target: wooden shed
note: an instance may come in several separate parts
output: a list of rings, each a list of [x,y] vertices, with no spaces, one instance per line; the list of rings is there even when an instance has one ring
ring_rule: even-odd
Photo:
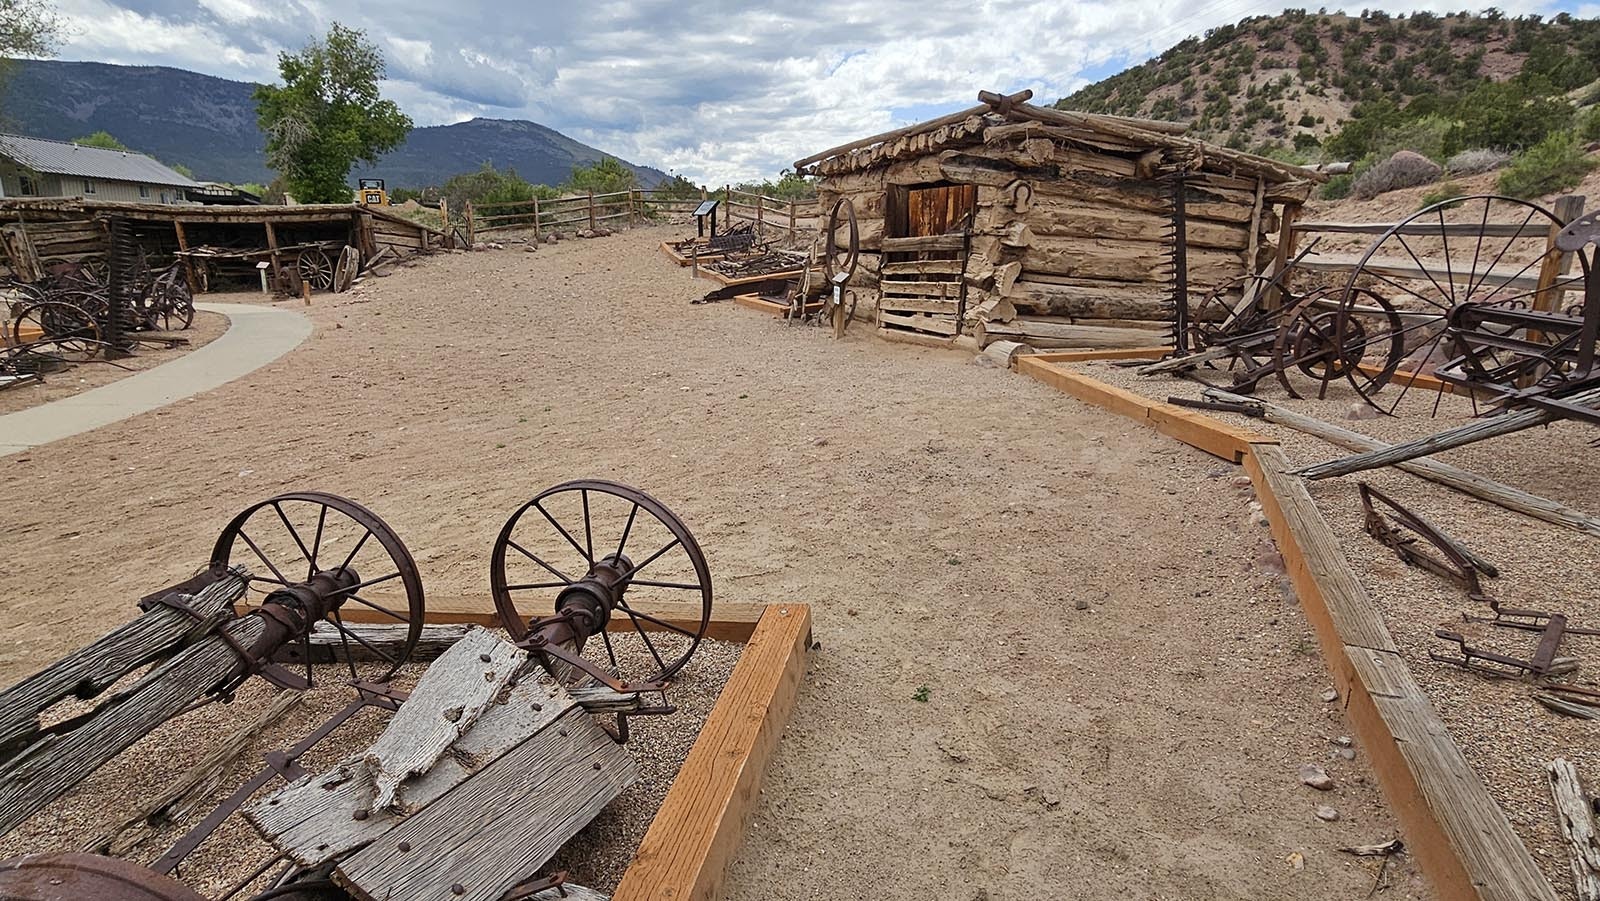
[[[1180,124],[1071,112],[1031,105],[1026,91],[1008,97],[983,91],[975,108],[845,144],[797,161],[796,171],[816,175],[823,214],[840,198],[849,198],[858,217],[861,257],[853,282],[863,311],[873,314],[885,336],[942,339],[971,334],[982,343],[1008,337],[1045,347],[1103,347],[1153,345],[1170,336],[1178,298],[1187,296],[1191,312],[1213,288],[1239,298],[1244,275],[1270,270],[1277,252],[1276,234],[1322,177],[1314,171],[1188,138]],[[1175,239],[1181,220],[1186,241]]]
[[[216,248],[250,272],[246,285],[255,280],[253,259],[272,260],[274,270],[293,265],[293,255],[306,246],[350,247],[358,251],[361,265],[366,266],[381,253],[390,258],[432,252],[450,245],[445,234],[382,209],[350,204],[274,206],[214,206],[195,204],[144,204],[64,199],[0,199],[0,273],[29,282],[41,280],[53,263],[102,263],[109,254],[108,223],[113,218],[124,218],[152,266],[182,257],[189,264],[191,284],[201,289],[208,282],[187,253],[194,248]]]

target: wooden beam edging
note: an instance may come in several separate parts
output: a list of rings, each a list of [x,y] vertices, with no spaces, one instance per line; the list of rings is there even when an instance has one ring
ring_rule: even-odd
[[[1239,459],[1249,473],[1302,608],[1315,633],[1326,664],[1345,701],[1343,710],[1368,756],[1386,800],[1403,829],[1406,845],[1441,898],[1487,901],[1556,901],[1557,895],[1453,739],[1396,648],[1377,607],[1350,567],[1335,535],[1276,441],[1263,437],[1245,444]],[[1089,402],[1151,425],[1211,454],[1221,435],[1238,431],[1202,413],[1172,408],[1209,422],[1209,430],[1167,429],[1150,414],[1157,407],[1169,407],[1028,355],[1017,358],[1017,370]]]
[[[805,669],[812,634],[808,605],[768,605],[614,894],[613,901],[708,901],[719,897],[726,872],[747,828],[769,759],[790,716]]]
[[[1196,411],[1148,398],[1073,371],[1061,363],[1038,359],[1039,355],[1025,355],[1017,358],[1017,371],[1050,385],[1079,399],[1147,424],[1186,443],[1233,463],[1241,463],[1252,444],[1277,443],[1273,438],[1228,425]],[[1097,355],[1082,359],[1106,359]]]
[[[1025,357],[1042,362],[1077,362],[1136,359],[1160,360],[1173,350],[1171,346],[1159,347],[1153,346],[1145,348],[1113,349],[1069,351],[1050,351],[1038,352],[1017,356],[1018,361]]]
[[[1345,712],[1369,757],[1385,797],[1404,830],[1406,845],[1441,898],[1479,899],[1483,901],[1555,901],[1557,895],[1453,739],[1395,647],[1375,604],[1352,572],[1336,537],[1277,444],[1253,446],[1244,463],[1264,508],[1303,610],[1315,629],[1326,662],[1345,700]]]
[[[787,316],[789,310],[788,306],[764,299],[756,294],[744,294],[735,296],[733,300],[735,304],[780,318]]]

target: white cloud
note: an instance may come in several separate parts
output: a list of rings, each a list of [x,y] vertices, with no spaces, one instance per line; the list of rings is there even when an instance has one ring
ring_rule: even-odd
[[[1148,0],[815,0],[806,4],[683,3],[679,0],[551,0],[515,5],[479,0],[457,0],[443,16],[434,0],[61,0],[62,12],[80,25],[62,56],[117,62],[173,65],[227,77],[272,79],[277,51],[297,46],[335,20],[368,30],[389,56],[391,80],[385,91],[421,125],[451,123],[476,115],[532,119],[635,162],[671,169],[708,183],[772,176],[800,156],[905,122],[905,109],[919,118],[975,104],[978,89],[1033,89],[1039,102],[1051,102],[1085,84],[1084,71],[1116,61],[1141,61],[1189,35],[1248,16],[1279,11],[1283,0],[1210,0],[1192,5]],[[1401,3],[1370,0],[1360,5],[1397,12],[1420,8],[1443,12],[1461,7],[1459,0]],[[1556,11],[1544,0],[1508,0],[1496,4],[1509,14]],[[1562,0],[1562,7],[1589,16],[1597,10]]]

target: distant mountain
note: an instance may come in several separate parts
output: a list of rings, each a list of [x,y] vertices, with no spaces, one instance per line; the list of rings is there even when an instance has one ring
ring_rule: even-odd
[[[167,163],[187,165],[199,180],[267,183],[274,177],[264,160],[264,138],[258,128],[252,95],[255,85],[172,68],[121,66],[95,62],[17,61],[0,107],[0,130],[68,141],[103,129],[129,147]],[[566,180],[575,165],[597,162],[606,154],[537,123],[518,120],[475,119],[464,123],[413,129],[406,144],[382,158],[377,166],[355,173],[383,177],[389,187],[415,187],[441,183],[453,175],[474,170],[487,161],[499,168],[511,167],[529,181],[554,185]],[[627,163],[647,188],[667,179],[660,170]]]
[[[404,145],[383,157],[376,166],[354,173],[385,178],[387,187],[419,187],[443,182],[448,176],[478,169],[486,161],[498,169],[514,168],[520,177],[537,184],[558,185],[568,179],[574,166],[593,164],[606,154],[550,128],[530,121],[476,118],[462,123],[413,129]],[[642,186],[652,187],[667,179],[665,172],[624,162],[637,175]]]

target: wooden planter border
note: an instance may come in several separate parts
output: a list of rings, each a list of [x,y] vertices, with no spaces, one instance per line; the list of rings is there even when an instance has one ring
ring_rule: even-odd
[[[1351,568],[1337,538],[1275,440],[1236,429],[1202,413],[1155,401],[1066,369],[1061,362],[1118,358],[1100,354],[1078,354],[1067,359],[1061,354],[1018,356],[1013,368],[1081,399],[1149,425],[1194,447],[1242,463],[1249,474],[1327,666],[1345,701],[1345,713],[1368,755],[1386,799],[1404,831],[1407,847],[1442,898],[1491,901],[1557,901],[1555,891],[1457,746],[1397,650],[1378,609]]]
[[[680,252],[669,242],[663,241],[660,246],[661,252],[681,267],[688,267],[695,262],[694,258]],[[698,262],[702,264],[719,261],[725,258],[726,253],[706,253],[698,256]]]
[[[810,607],[804,604],[722,604],[715,607],[707,637],[745,644],[734,668],[612,898],[616,901],[708,901],[719,897],[726,870],[748,826],[770,758],[789,719],[805,669],[811,638]],[[428,601],[426,622],[499,625],[497,615],[481,599],[447,597]],[[693,628],[699,625],[698,604],[662,604],[643,611],[663,621]],[[370,618],[349,610],[345,621],[386,621],[374,610]],[[629,630],[630,622],[613,622],[607,631]]]

